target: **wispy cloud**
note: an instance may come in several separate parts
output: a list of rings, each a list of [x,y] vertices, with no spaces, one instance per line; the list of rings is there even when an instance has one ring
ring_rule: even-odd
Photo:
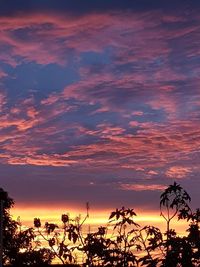
[[[191,175],[189,174],[192,173],[192,168],[188,167],[180,166],[173,166],[169,168],[166,173],[167,176],[174,179],[178,179],[187,178],[187,175]]]
[[[121,184],[120,187],[122,190],[141,191],[163,191],[166,187],[165,185],[157,184],[149,184],[151,185],[147,184]]]

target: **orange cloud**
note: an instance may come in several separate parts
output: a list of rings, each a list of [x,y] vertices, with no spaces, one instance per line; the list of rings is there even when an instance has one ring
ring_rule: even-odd
[[[9,157],[8,162],[9,164],[14,165],[27,165],[46,166],[51,166],[58,167],[65,166],[69,166],[76,163],[76,161],[75,160],[71,160],[66,156],[54,154],[55,155],[33,155],[35,154],[23,157]]]
[[[189,167],[177,166],[173,166],[169,168],[166,172],[166,176],[170,177],[168,178],[178,179],[187,178],[187,174],[188,176],[191,172],[192,174],[192,169]]]

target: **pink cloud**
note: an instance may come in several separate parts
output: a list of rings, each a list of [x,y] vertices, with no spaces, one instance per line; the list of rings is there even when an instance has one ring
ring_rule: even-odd
[[[147,174],[152,175],[158,175],[158,172],[153,170],[151,170],[147,172],[149,173]]]
[[[153,60],[157,57],[162,57],[166,58],[173,49],[169,44],[169,40],[191,34],[197,29],[197,26],[189,26],[182,29],[171,30],[162,27],[163,20],[170,22],[169,16],[163,15],[161,11],[139,13],[124,12],[100,13],[90,14],[78,17],[73,17],[69,14],[64,15],[66,16],[44,13],[23,14],[23,16],[3,17],[0,18],[1,44],[7,47],[9,53],[0,53],[1,60],[5,61],[14,66],[19,63],[13,57],[20,56],[26,61],[34,61],[40,64],[47,64],[51,63],[64,64],[67,62],[67,57],[68,51],[74,50],[78,57],[80,52],[92,51],[101,52],[108,46],[113,48],[113,54],[115,57],[115,63],[122,64],[129,62],[135,62],[138,60]],[[174,75],[169,67],[165,77],[169,77]],[[176,15],[176,20],[181,21],[184,19],[184,15]],[[19,30],[24,32],[24,39],[20,38],[17,33]],[[144,78],[141,72],[136,78],[138,82]],[[156,73],[158,79],[160,74]]]
[[[173,92],[176,88],[167,83],[174,81],[185,81],[186,75],[176,71],[171,67],[168,58],[173,49],[169,44],[169,41],[174,38],[184,37],[187,34],[193,34],[196,28],[192,26],[188,26],[183,29],[169,30],[171,29],[162,27],[163,21],[170,23],[174,21],[185,21],[185,19],[181,14],[175,15],[165,15],[158,11],[154,12],[144,12],[141,14],[128,12],[124,14],[117,12],[101,14],[91,14],[74,18],[70,15],[62,16],[50,14],[32,14],[20,16],[13,16],[12,18],[0,17],[1,33],[1,44],[8,47],[11,61],[15,60],[15,56],[20,56],[26,61],[34,61],[40,64],[47,64],[51,63],[64,64],[67,62],[67,54],[74,54],[78,61],[81,52],[94,51],[102,53],[107,46],[112,47],[112,52],[111,59],[114,65],[118,67],[123,64],[131,63],[135,65],[139,61],[143,60],[145,65],[161,59],[164,63],[156,67],[154,71],[147,71],[148,67],[130,74],[123,74],[122,77],[118,77],[112,71],[110,66],[105,66],[106,70],[102,73],[98,74],[91,74],[87,68],[80,68],[81,81],[65,87],[62,93],[54,93],[41,102],[45,105],[51,105],[64,99],[67,100],[72,98],[93,105],[99,103],[101,106],[91,114],[111,111],[122,110],[122,104],[115,108],[113,99],[119,95],[134,94],[143,100],[144,96],[147,95],[146,104],[156,110],[164,110],[170,119],[178,113],[179,105],[179,95],[175,96]],[[17,33],[19,30],[24,32],[24,39],[20,38]],[[6,53],[0,54],[3,61],[10,61],[4,58]],[[135,112],[134,116],[142,116],[137,114]],[[120,94],[123,89],[125,94]]]
[[[199,142],[197,138],[200,134],[196,127],[197,123],[192,121],[175,121],[169,125],[150,123],[139,123],[139,131],[135,134],[126,134],[125,129],[118,126],[106,123],[97,125],[96,129],[92,130],[78,124],[68,124],[63,129],[63,124],[56,126],[51,124],[47,127],[42,127],[42,123],[45,123],[50,118],[45,114],[38,110],[37,112],[29,107],[27,110],[27,116],[29,113],[29,118],[27,124],[22,120],[18,120],[7,122],[7,127],[12,124],[18,126],[14,129],[10,130],[6,133],[0,132],[0,142],[8,141],[6,143],[2,143],[1,146],[4,151],[1,156],[0,162],[15,165],[57,166],[55,167],[77,165],[81,168],[93,170],[96,169],[101,170],[103,165],[104,170],[115,170],[116,168],[137,171],[141,171],[142,176],[149,177],[153,177],[161,172],[157,169],[164,168],[168,164],[175,165],[167,170],[166,176],[172,178],[183,178],[192,173],[192,169],[189,158],[198,151]],[[52,137],[59,132],[68,129],[73,130],[74,137],[87,136],[94,136],[98,140],[92,143],[79,145],[71,145],[66,152],[56,154],[51,152],[41,153],[40,151],[47,147],[51,148],[57,143],[63,143],[66,139],[66,135],[61,135],[58,139],[53,138],[50,144],[48,139]],[[178,160],[187,160],[188,167],[181,167],[175,162]],[[34,121],[39,119],[40,128],[35,127]],[[189,140],[192,135],[194,137],[194,141]]]
[[[194,119],[190,121],[178,119],[179,111],[182,101],[181,94],[186,94],[177,90],[177,85],[172,85],[172,82],[187,80],[187,76],[171,68],[169,61],[169,55],[176,50],[169,43],[171,39],[193,34],[197,27],[188,27],[174,31],[162,27],[163,20],[169,23],[185,20],[182,16],[166,16],[159,12],[146,12],[139,14],[113,12],[112,14],[92,14],[76,18],[69,16],[57,16],[50,14],[33,14],[9,18],[5,17],[0,17],[0,44],[7,46],[10,53],[6,56],[1,51],[0,59],[14,66],[19,63],[14,61],[16,56],[22,57],[24,61],[33,61],[39,64],[47,64],[51,63],[66,64],[69,49],[76,55],[76,60],[80,60],[80,53],[90,51],[101,53],[107,46],[112,47],[110,58],[113,64],[109,64],[101,72],[93,73],[88,67],[80,68],[80,80],[65,87],[61,92],[53,93],[39,103],[37,109],[31,98],[12,107],[6,114],[0,117],[1,129],[9,132],[0,132],[0,142],[9,141],[5,144],[2,144],[6,155],[12,154],[13,160],[9,160],[10,164],[47,164],[60,166],[68,162],[77,162],[84,166],[92,166],[112,168],[116,166],[144,170],[153,166],[162,167],[169,163],[173,165],[178,157],[182,160],[197,152],[199,148],[199,121]],[[119,117],[144,116],[149,115],[139,110],[132,111],[136,103],[141,103],[154,111],[164,111],[167,121],[162,123],[148,122],[139,122],[133,119],[129,123],[129,134],[125,126],[119,119],[119,125],[108,123],[101,123],[90,129],[80,123],[61,126],[58,121],[56,125],[44,126],[59,116],[75,111],[77,106],[67,104],[65,100],[75,100],[79,103],[94,107],[94,111],[90,113],[91,116],[107,112],[117,112]],[[92,135],[95,139],[90,143],[68,146],[69,158],[62,160],[63,154],[55,154],[49,158],[47,154],[41,155],[39,150],[43,150],[48,141],[42,135],[50,137],[56,133],[68,130],[68,127],[73,129],[73,137]],[[142,61],[141,69],[120,74],[112,70],[112,66],[120,67],[126,63],[136,64]],[[0,110],[4,107],[6,99],[4,95],[0,93]],[[199,100],[193,99],[188,103],[199,108]],[[30,137],[30,129],[34,137],[31,145],[27,143]],[[24,40],[17,35],[19,30],[24,32]],[[61,144],[65,138],[64,134],[55,143]],[[156,68],[150,71],[148,63],[155,64]],[[172,169],[165,174],[172,175],[176,170]],[[30,151],[30,155],[26,158],[21,155]],[[193,87],[199,89],[199,80]],[[133,108],[128,109],[126,103],[131,104]],[[134,133],[132,127],[137,127],[137,133]],[[195,49],[189,53],[198,53]],[[154,175],[156,171],[152,171],[149,175]],[[181,175],[181,169],[177,175]],[[193,142],[189,139],[194,138]]]
[[[1,112],[3,107],[6,103],[6,97],[4,93],[2,92],[0,92],[0,112]]]
[[[137,121],[130,121],[129,124],[131,127],[138,127],[140,123]]]
[[[45,166],[49,166],[58,167],[69,166],[75,164],[76,162],[75,160],[71,160],[69,159],[65,156],[55,154],[53,155],[47,155],[43,154],[45,155],[31,155],[23,157],[9,157],[7,160],[8,163],[12,165],[26,165]]]
[[[196,127],[192,122],[185,122],[183,123],[177,122],[169,126],[150,124],[144,124],[137,135],[130,135],[116,136],[111,134],[106,136],[107,140],[94,144],[78,146],[74,146],[72,150],[68,154],[74,158],[78,158],[82,163],[93,164],[105,164],[105,166],[117,166],[126,167],[134,169],[139,168],[150,168],[153,166],[158,168],[163,167],[167,164],[175,162],[178,156],[179,160],[181,160],[188,158],[192,153],[196,153],[196,149],[198,145],[198,140],[191,143],[188,137]],[[182,127],[182,134],[179,133],[179,128]],[[157,174],[157,172],[152,172],[149,174]],[[126,160],[126,165],[124,165],[124,160]],[[112,157],[109,156],[111,152]]]
[[[144,112],[142,111],[133,111],[132,114],[134,116],[140,116],[144,115]]]
[[[166,187],[165,185],[157,184],[150,184],[152,185],[148,184],[121,184],[120,187],[122,190],[135,191],[161,191],[167,188]]]
[[[123,41],[123,38],[116,34],[116,31],[123,31],[123,29],[127,27],[128,18],[116,13],[117,14],[92,14],[85,16],[73,18],[71,15],[61,16],[49,14],[36,14],[32,14],[20,16],[15,16],[11,18],[3,17],[0,18],[1,30],[1,43],[10,47],[11,56],[21,56],[26,60],[31,61],[35,61],[40,64],[44,64],[55,63],[62,64],[66,61],[63,56],[67,53],[67,49],[74,49],[80,52],[89,51],[102,51],[102,49],[108,45],[117,45],[117,43]],[[145,23],[144,18],[141,20],[139,15],[135,15],[134,20],[131,21],[131,26],[142,30]],[[15,31],[22,30],[29,32],[30,28],[32,31],[31,37],[27,34],[23,40],[22,40],[15,35]],[[1,58],[11,64],[12,59],[6,58],[1,54]],[[42,26],[49,24],[49,28],[48,29]],[[121,19],[119,22],[119,16]],[[113,27],[115,28],[113,32]]]
[[[6,74],[3,70],[0,69],[0,80],[5,77],[7,76],[7,72]]]
[[[116,136],[123,135],[125,131],[126,130],[120,127],[112,126],[112,124],[108,123],[103,123],[98,125],[97,124],[97,129],[96,134],[97,134],[102,138],[108,138],[106,137],[110,138],[112,136]]]
[[[200,133],[197,126],[199,124],[198,120],[176,120],[174,117],[170,122],[164,123],[130,121],[129,125],[133,127],[137,126],[137,133],[126,133],[126,126],[118,125],[106,122],[97,125],[92,129],[78,123],[72,123],[64,125],[58,121],[56,123],[47,125],[47,123],[61,115],[74,111],[74,107],[65,102],[62,102],[60,94],[67,97],[79,95],[78,86],[75,84],[68,87],[72,91],[66,89],[56,96],[56,101],[48,98],[36,109],[34,99],[28,98],[24,100],[16,106],[10,108],[10,112],[0,117],[1,129],[6,130],[0,133],[0,142],[8,141],[1,144],[5,155],[10,155],[11,160],[6,156],[3,161],[12,164],[18,164],[22,163],[47,165],[49,159],[49,165],[61,165],[67,162],[75,162],[84,168],[101,168],[105,165],[105,168],[113,169],[116,167],[137,170],[145,170],[146,175],[156,175],[157,171],[156,168],[164,167],[168,164],[172,164],[177,165],[176,160],[187,160],[198,151]],[[65,153],[57,154],[48,158],[48,151],[41,156],[41,151],[47,147],[49,148],[66,141],[66,135],[67,131],[73,131],[73,136],[77,138],[89,136],[96,138],[90,143],[68,146],[67,157],[64,161],[61,157],[65,157]],[[50,141],[47,139],[66,130],[66,133],[60,136],[58,140],[54,138]],[[81,100],[91,102],[87,95],[83,95]],[[1,96],[1,102],[5,103],[5,96]],[[103,95],[101,102],[103,104],[106,100]],[[172,175],[173,169],[165,175]],[[91,88],[95,81],[91,80]],[[173,89],[167,90],[167,95]],[[154,165],[154,170],[149,172]],[[191,135],[194,139],[191,143]],[[91,101],[94,98],[92,94]]]
[[[166,172],[166,176],[170,178],[177,179],[187,178],[187,175],[191,175],[189,174],[192,173],[192,169],[191,167],[177,166],[173,166],[169,168]]]
[[[145,115],[139,111],[127,110],[127,106],[126,103],[134,103],[141,102],[155,111],[160,110],[165,113],[167,120],[177,119],[182,108],[183,103],[182,100],[184,93],[177,92],[177,87],[174,85],[164,85],[156,78],[152,80],[149,80],[148,76],[144,71],[142,79],[140,82],[141,86],[138,86],[137,79],[137,73],[133,75],[127,73],[122,76],[124,77],[117,77],[114,73],[107,71],[101,73],[93,73],[88,76],[83,77],[80,81],[66,86],[62,92],[56,93],[52,93],[48,98],[44,99],[42,103],[46,105],[56,103],[60,101],[73,99],[91,106],[100,105],[97,109],[90,113],[92,115],[104,112],[108,112],[111,111],[120,113],[122,117],[140,116]],[[177,75],[175,80],[176,81],[180,81],[180,77]],[[191,104],[195,104],[194,100]],[[119,97],[122,100],[119,102]],[[183,77],[181,77],[182,82]]]

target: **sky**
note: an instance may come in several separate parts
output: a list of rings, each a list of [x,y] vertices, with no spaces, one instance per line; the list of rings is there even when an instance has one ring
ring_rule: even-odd
[[[89,202],[94,209],[109,210],[123,205],[138,210],[157,210],[159,206],[159,196],[166,186],[176,181],[184,187],[192,197],[194,207],[198,207],[200,179],[200,48],[200,1],[191,1],[99,0],[70,0],[64,1],[48,0],[1,0],[0,5],[0,185],[15,199],[17,207],[39,209],[45,207],[56,209],[65,207],[69,209],[78,208],[84,209],[85,203]]]

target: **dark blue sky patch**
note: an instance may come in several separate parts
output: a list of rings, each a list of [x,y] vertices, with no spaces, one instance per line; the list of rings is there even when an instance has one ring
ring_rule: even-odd
[[[12,15],[13,13],[20,12],[36,11],[38,10],[43,11],[47,10],[57,12],[69,12],[76,15],[84,14],[86,13],[100,11],[102,12],[114,10],[135,10],[142,11],[154,9],[170,9],[184,7],[191,8],[191,7],[195,8],[199,8],[199,0],[188,1],[190,0],[176,0],[172,2],[166,1],[168,2],[156,0],[151,1],[145,0],[124,0],[123,2],[119,0],[112,0],[108,1],[104,0],[94,0],[96,1],[85,0],[84,2],[80,0],[74,0],[76,1],[71,0],[59,2],[55,0],[32,0],[28,1],[22,0],[17,0],[14,2],[11,0],[3,0],[1,6],[1,14],[7,14]]]
[[[41,100],[47,97],[50,92],[55,91],[59,92],[66,86],[72,83],[79,76],[76,71],[72,68],[68,68],[63,66],[59,66],[55,64],[51,64],[44,66],[33,63],[28,63],[26,64],[22,64],[14,68],[7,69],[8,77],[4,79],[4,86],[7,90],[9,97],[14,96],[16,101],[16,98],[24,98],[32,94],[36,96],[37,98]]]

